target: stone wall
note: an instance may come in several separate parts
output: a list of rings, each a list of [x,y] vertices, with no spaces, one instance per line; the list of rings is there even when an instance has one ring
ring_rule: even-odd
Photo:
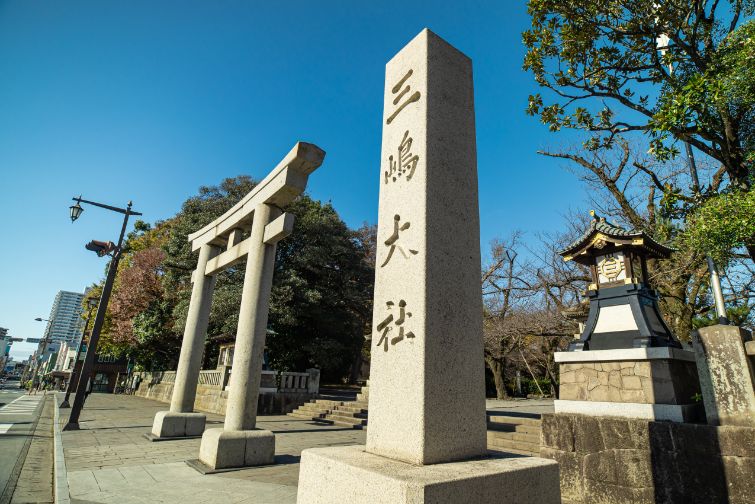
[[[598,401],[625,403],[664,404],[688,404],[693,402],[693,397],[699,390],[696,368],[694,362],[674,360],[641,360],[643,361],[588,362],[560,363],[560,389],[559,398],[563,400]]]
[[[315,398],[316,394],[304,392],[260,392],[258,402],[258,415],[274,415],[287,414],[308,401]],[[222,391],[216,386],[208,386],[199,384],[197,388],[197,392],[194,405],[195,410],[225,415],[228,391]],[[142,381],[134,394],[139,396],[163,402],[170,404],[174,383],[161,383],[151,384],[147,381]]]
[[[711,503],[755,504],[755,428],[731,426],[727,427],[565,414],[547,414],[542,416],[542,439],[541,456],[559,461],[562,499],[563,504],[587,504],[660,503],[677,504]]]

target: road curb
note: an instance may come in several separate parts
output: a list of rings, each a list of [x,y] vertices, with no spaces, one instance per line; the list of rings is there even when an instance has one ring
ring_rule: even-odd
[[[54,424],[53,428],[54,436],[54,502],[57,504],[70,504],[70,498],[64,454],[62,439],[62,432],[60,426],[60,414],[57,394],[53,394],[54,410]]]

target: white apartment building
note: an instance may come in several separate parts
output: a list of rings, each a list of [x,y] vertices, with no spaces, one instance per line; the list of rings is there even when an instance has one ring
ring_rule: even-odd
[[[56,296],[49,317],[49,321],[47,324],[44,335],[45,339],[49,338],[54,342],[75,342],[80,338],[83,328],[82,309],[83,293],[64,291],[59,291]]]

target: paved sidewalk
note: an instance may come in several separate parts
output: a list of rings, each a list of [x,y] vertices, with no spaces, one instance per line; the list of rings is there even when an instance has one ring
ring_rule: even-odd
[[[495,414],[496,412],[505,414],[522,415],[550,413],[554,413],[554,406],[553,399],[511,399],[507,400],[491,399],[486,399],[486,408],[489,413]]]
[[[276,434],[276,465],[203,476],[185,464],[184,460],[197,458],[200,439],[173,441],[151,442],[141,436],[150,430],[155,412],[168,408],[166,404],[134,396],[91,394],[80,418],[81,430],[63,432],[63,444],[72,503],[114,503],[123,504],[172,503],[189,504],[211,502],[262,504],[273,503],[295,503],[299,468],[299,455],[303,449],[313,447],[360,444],[365,442],[365,431],[321,425],[285,416],[262,416],[258,418],[258,427],[271,430]],[[208,413],[208,428],[222,426],[222,417]],[[61,422],[66,422],[68,410],[61,410]]]
[[[167,404],[134,396],[99,394],[91,394],[80,419],[81,430],[63,432],[63,444],[72,504],[97,503],[130,504],[177,503],[184,504],[212,503],[243,504],[294,504],[296,500],[300,453],[304,448],[360,444],[365,444],[365,431],[322,425],[285,416],[258,416],[258,426],[276,433],[276,465],[203,476],[185,464],[184,460],[197,459],[200,439],[174,441],[150,442],[142,436],[150,430],[155,412],[168,408]],[[552,411],[552,401],[487,401],[490,413],[500,412],[533,413]],[[208,428],[222,427],[223,417],[207,413]],[[69,410],[61,410],[61,424],[66,422]]]
[[[41,398],[44,403],[24,462],[10,502],[12,504],[47,503],[53,504],[53,428],[54,396],[50,394]]]

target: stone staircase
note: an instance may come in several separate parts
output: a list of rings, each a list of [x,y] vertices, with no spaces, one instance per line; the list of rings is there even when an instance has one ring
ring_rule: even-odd
[[[539,415],[518,416],[502,414],[487,414],[487,440],[489,449],[530,456],[539,456],[541,440],[541,420]]]
[[[540,415],[534,414],[521,415],[501,413],[501,414],[487,414],[487,441],[489,449],[529,456],[539,456],[540,447],[541,425]],[[320,399],[308,402],[287,415],[289,416],[324,424],[363,429],[367,428],[368,416],[369,381],[358,395],[356,401],[341,401]]]
[[[362,387],[361,391],[357,396],[356,401],[337,401],[321,399],[316,400],[306,403],[287,415],[295,418],[311,420],[320,423],[339,426],[350,427],[356,429],[364,429],[367,425],[368,408],[369,386],[369,381],[366,386]]]

